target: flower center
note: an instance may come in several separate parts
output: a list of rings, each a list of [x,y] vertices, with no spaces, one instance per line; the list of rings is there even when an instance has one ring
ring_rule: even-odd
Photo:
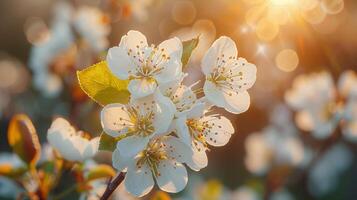
[[[139,112],[139,111],[132,107],[131,106],[128,110],[129,116],[133,124],[133,125],[129,130],[127,134],[128,135],[135,135],[145,137],[150,135],[154,133],[155,129],[152,122],[154,118],[155,115],[153,111],[151,111],[141,115]]]
[[[137,167],[140,168],[145,164],[148,166],[154,175],[155,177],[160,176],[160,174],[158,170],[158,165],[160,162],[160,161],[168,159],[166,153],[162,147],[163,147],[163,144],[162,143],[158,141],[153,141],[155,142],[150,143],[146,149],[139,154],[139,158],[136,164],[137,164]]]
[[[197,146],[199,142],[200,143],[205,147],[207,148],[208,146],[206,140],[204,136],[204,132],[211,127],[207,122],[202,122],[198,120],[193,119],[189,119],[186,123],[189,129],[189,132],[191,136],[198,151],[201,151],[201,149]]]

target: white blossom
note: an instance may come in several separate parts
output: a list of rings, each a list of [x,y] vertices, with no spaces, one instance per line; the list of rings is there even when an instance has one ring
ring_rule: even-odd
[[[277,127],[272,126],[266,128],[260,133],[254,133],[249,135],[245,141],[245,147],[246,151],[245,164],[248,170],[253,173],[259,175],[263,175],[272,167],[278,165],[287,165],[295,167],[304,167],[311,157],[309,150],[305,148],[303,144],[295,134],[287,132],[281,132]]]
[[[193,159],[189,160],[187,164],[194,170],[199,170],[207,166],[208,161],[206,153],[206,150],[209,150],[208,145],[217,146],[215,147],[223,146],[228,143],[231,136],[234,132],[234,129],[231,123],[226,117],[218,115],[204,115],[205,109],[205,103],[197,103],[192,109],[187,112],[187,114],[181,116],[175,120],[176,128],[176,132],[180,139],[193,148],[194,154]]]
[[[62,118],[58,118],[53,121],[51,126],[48,131],[47,137],[48,141],[52,146],[56,150],[60,153],[63,158],[70,161],[83,161],[87,159],[91,158],[97,153],[99,145],[99,136],[89,140],[83,131],[76,131],[74,127],[66,120]]]
[[[232,197],[231,200],[260,200],[262,199],[256,191],[251,188],[246,186],[242,186],[237,189],[232,193]]]
[[[133,195],[140,197],[145,195],[151,191],[154,186],[154,178],[158,186],[161,190],[172,193],[176,193],[184,189],[187,183],[188,179],[186,168],[182,163],[185,163],[192,155],[191,149],[189,148],[177,138],[173,136],[165,136],[151,140],[145,148],[145,149],[134,156],[134,159],[123,156],[127,153],[118,148],[113,152],[112,161],[114,167],[120,171],[127,171],[124,181],[125,189]]]
[[[104,107],[101,113],[101,120],[102,126],[105,132],[112,137],[124,136],[126,137],[119,141],[117,146],[120,151],[125,153],[126,156],[130,157],[135,155],[146,147],[150,139],[166,133],[171,123],[175,113],[175,108],[172,102],[166,97],[165,97],[157,90],[154,94],[140,99],[131,99],[130,103],[126,105],[122,104],[110,104]]]
[[[165,84],[176,79],[182,75],[182,68],[181,57],[183,49],[181,41],[177,38],[173,38],[165,41],[156,47],[148,45],[146,38],[143,34],[137,31],[129,31],[126,35],[122,37],[119,46],[114,47],[109,49],[107,57],[107,61],[110,69],[119,79],[130,80],[128,88],[133,98],[141,98],[154,93],[158,85]]]
[[[213,43],[204,56],[202,62],[202,70],[206,77],[206,80],[204,86],[204,92],[208,101],[217,106],[225,108],[229,112],[237,114],[244,112],[249,108],[250,102],[250,97],[247,91],[255,83],[257,70],[255,65],[247,62],[244,58],[237,58],[238,53],[237,48],[233,40],[227,37],[222,36]]]
[[[308,75],[300,75],[294,80],[292,88],[285,95],[286,102],[297,112],[296,115],[295,120],[299,128],[305,131],[311,131],[314,137],[319,139],[323,139],[331,135],[335,129],[338,123],[337,107],[336,102],[336,90],[331,75],[326,72],[321,72]]]
[[[108,47],[109,42],[107,38],[110,32],[110,28],[108,20],[106,16],[98,9],[94,7],[86,6],[82,6],[76,12],[74,18],[74,26],[79,33],[90,47],[96,52],[100,52],[104,50]]]

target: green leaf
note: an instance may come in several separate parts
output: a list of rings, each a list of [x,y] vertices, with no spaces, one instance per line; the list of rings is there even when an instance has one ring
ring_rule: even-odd
[[[183,41],[183,51],[181,60],[183,68],[186,66],[194,49],[196,48],[199,42],[199,35],[198,37],[187,41]]]
[[[32,122],[28,116],[23,114],[17,114],[11,119],[8,130],[8,140],[9,144],[12,148],[14,153],[16,153],[24,162],[30,166],[35,166],[40,156],[41,148],[36,130],[32,123]]]
[[[111,166],[103,164],[101,164],[89,170],[88,174],[86,178],[86,181],[90,181],[103,178],[109,178],[115,176],[115,171]]]
[[[106,151],[114,152],[113,151],[115,150],[117,142],[126,136],[124,135],[123,135],[119,137],[115,138],[105,133],[103,133],[100,135],[99,150]]]
[[[124,104],[128,103],[130,95],[129,91],[127,90],[128,82],[127,80],[121,80],[119,79],[111,73],[105,61],[102,61],[85,69],[81,71],[77,71],[77,77],[81,88],[89,97],[102,106],[113,103],[120,103]]]

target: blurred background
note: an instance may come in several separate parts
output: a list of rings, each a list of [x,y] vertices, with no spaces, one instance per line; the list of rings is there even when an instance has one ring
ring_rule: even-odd
[[[228,145],[208,152],[209,166],[198,173],[192,172],[187,190],[173,197],[191,199],[188,194],[202,186],[219,188],[222,194],[218,199],[225,199],[224,193],[234,193],[242,199],[293,199],[350,200],[357,199],[357,162],[356,157],[357,145],[354,141],[336,137],[322,139],[314,138],[310,132],[297,127],[294,120],[295,111],[287,105],[284,97],[298,75],[325,71],[332,75],[335,86],[341,74],[347,70],[357,71],[357,1],[353,0],[71,0],[0,0],[0,139],[0,152],[11,151],[6,139],[6,133],[9,121],[15,113],[26,113],[31,117],[40,136],[41,142],[46,142],[46,134],[52,120],[55,116],[63,116],[72,121],[77,127],[94,135],[99,135],[101,131],[99,116],[100,107],[90,100],[81,92],[76,79],[75,71],[82,69],[104,59],[108,48],[118,44],[121,37],[130,30],[138,30],[145,34],[149,43],[157,44],[166,39],[176,36],[183,40],[188,40],[200,35],[200,42],[190,59],[187,69],[191,75],[184,81],[189,85],[202,77],[200,70],[200,60],[215,39],[223,35],[231,37],[237,44],[238,54],[257,66],[258,71],[256,84],[249,91],[251,98],[251,105],[249,110],[243,114],[230,116],[236,130]],[[104,154],[99,160],[110,163],[110,156]]]

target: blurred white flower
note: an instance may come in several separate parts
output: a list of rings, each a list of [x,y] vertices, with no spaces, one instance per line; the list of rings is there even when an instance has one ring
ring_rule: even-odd
[[[158,47],[148,46],[146,38],[143,34],[137,31],[129,31],[126,35],[122,37],[119,46],[108,49],[107,61],[110,69],[117,77],[124,80],[129,79],[130,81],[128,88],[133,98],[141,98],[154,93],[158,85],[167,83],[175,80],[182,75],[181,55],[183,50],[181,41],[177,38],[172,38],[161,43]]]
[[[338,84],[339,91],[341,96],[344,98],[345,104],[343,111],[342,120],[343,118],[342,127],[342,131],[346,139],[350,140],[351,141],[357,142],[357,76],[356,72],[352,71],[346,71],[340,76]]]
[[[193,148],[194,154],[193,158],[187,163],[193,170],[199,170],[207,166],[208,161],[207,159],[206,150],[208,150],[208,145],[217,146],[217,147],[226,145],[234,131],[234,129],[231,123],[226,117],[215,114],[205,116],[205,103],[198,103],[184,115],[181,116],[175,120],[176,132],[179,137],[184,143]]]
[[[232,193],[232,197],[231,200],[260,200],[262,199],[256,191],[251,188],[246,186],[243,186],[237,189]]]
[[[101,122],[104,130],[109,136],[116,137],[124,135],[126,136],[119,141],[117,147],[125,156],[130,157],[135,155],[146,147],[150,139],[166,133],[171,123],[175,113],[175,107],[168,97],[164,97],[158,90],[153,94],[140,99],[132,99],[128,105],[118,104],[110,104],[104,107],[101,113]]]
[[[58,118],[53,121],[51,126],[48,131],[47,138],[49,143],[53,148],[59,152],[64,159],[71,161],[83,161],[91,158],[97,153],[99,145],[99,136],[92,139],[88,139],[84,132],[80,131],[76,131],[74,127],[66,120],[62,118]]]
[[[11,198],[16,198],[18,194],[22,191],[20,187],[12,180],[5,177],[0,177],[0,197]],[[0,152],[0,165],[3,167],[16,169],[24,167],[25,168],[26,166],[16,154],[2,152],[1,154]]]
[[[311,157],[309,150],[305,148],[303,144],[295,134],[291,132],[283,132],[275,127],[271,126],[266,128],[260,133],[256,133],[250,134],[247,138],[245,142],[246,154],[245,160],[245,164],[248,170],[253,173],[259,175],[263,175],[272,167],[278,165],[287,165],[295,167],[303,167],[308,161]]]
[[[204,56],[202,62],[202,70],[206,77],[206,80],[204,86],[204,92],[208,101],[217,106],[225,108],[228,111],[232,113],[237,114],[244,112],[249,108],[250,102],[250,96],[246,90],[252,87],[256,79],[256,72],[257,70],[255,65],[247,62],[244,58],[237,58],[237,48],[233,40],[227,37],[222,36],[213,43]]]
[[[352,71],[347,71],[340,75],[337,89],[335,86],[333,80],[330,74],[326,72],[317,73],[309,75],[301,75],[294,80],[292,89],[285,94],[285,98],[288,104],[297,112],[295,119],[298,127],[305,131],[312,131],[314,138],[323,139],[329,137],[334,131],[338,125],[340,125],[345,138],[352,141],[357,141],[357,75]]]
[[[93,181],[89,183],[91,188],[91,189],[86,191],[86,192],[81,193],[79,200],[99,200],[101,196],[102,196],[105,191],[107,186],[106,182],[100,180],[98,181]]]
[[[143,196],[150,192],[154,186],[154,177],[156,182],[161,190],[172,193],[176,193],[184,189],[187,183],[188,179],[186,168],[182,163],[185,163],[192,155],[191,149],[189,148],[177,138],[172,136],[165,136],[151,140],[144,150],[140,152],[132,158],[125,157],[126,151],[120,151],[118,147],[113,153],[112,160],[114,167],[120,171],[127,171],[124,181],[124,184],[127,191],[132,194],[139,197]]]
[[[338,119],[336,102],[336,90],[334,86],[333,80],[330,74],[326,72],[321,72],[308,75],[301,75],[296,78],[293,83],[292,89],[285,94],[285,100],[297,113],[295,119],[298,127],[305,131],[311,131],[314,137],[318,139],[324,139],[331,135],[337,126]]]
[[[108,47],[109,43],[107,38],[110,32],[110,28],[108,20],[106,16],[98,9],[94,7],[82,6],[76,12],[74,18],[74,26],[79,33],[90,47],[96,52],[100,52],[104,50]]]
[[[74,37],[71,28],[71,21],[72,7],[66,3],[62,2],[55,5],[55,14],[50,31],[50,38],[45,42],[38,45],[32,47],[30,54],[29,66],[33,71],[33,76],[34,84],[35,88],[39,90],[44,96],[50,97],[54,97],[58,95],[62,89],[62,82],[59,76],[51,72],[49,68],[54,58],[59,54],[66,50],[72,45],[74,41]]]
[[[133,15],[138,21],[143,22],[147,21],[149,15],[147,10],[150,5],[155,1],[153,0],[133,0],[129,1],[130,5],[130,9],[131,9]]]
[[[344,172],[349,168],[352,163],[353,159],[353,155],[346,145],[340,143],[334,146],[330,149],[321,157],[319,161],[312,169],[309,173],[308,185],[310,191],[314,196],[319,197],[326,195],[329,192],[338,184],[339,179]]]

